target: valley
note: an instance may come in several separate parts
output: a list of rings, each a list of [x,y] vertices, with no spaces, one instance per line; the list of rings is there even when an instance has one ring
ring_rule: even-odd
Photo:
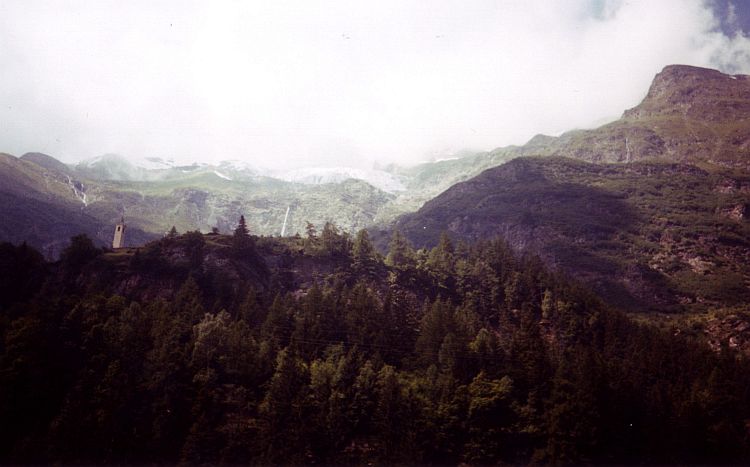
[[[401,230],[416,247],[434,247],[442,232],[469,243],[501,235],[516,251],[538,254],[548,266],[567,272],[597,291],[610,304],[634,311],[669,312],[742,309],[750,296],[750,170],[750,78],[744,75],[728,75],[702,68],[673,64],[657,75],[643,101],[617,120],[595,129],[570,131],[558,137],[538,135],[522,146],[513,146],[407,167],[392,166],[368,170],[335,168],[272,172],[237,161],[182,166],[154,157],[135,164],[114,154],[68,166],[45,154],[0,155],[0,168],[3,224],[0,239],[19,243],[23,240],[55,259],[72,234],[85,232],[103,247],[110,243],[112,225],[123,216],[128,224],[127,244],[134,246],[161,237],[174,225],[178,231],[230,232],[240,215],[246,215],[252,234],[278,237],[286,216],[286,234],[305,235],[309,223],[319,230],[329,221],[351,234],[368,227],[382,252],[393,229]]]

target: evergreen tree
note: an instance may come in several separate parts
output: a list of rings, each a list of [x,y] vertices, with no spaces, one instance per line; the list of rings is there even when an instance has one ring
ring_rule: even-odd
[[[288,291],[274,289],[259,254],[253,263],[225,257],[225,245],[206,242],[198,231],[143,247],[140,260],[127,263],[120,254],[102,254],[81,238],[60,263],[47,264],[29,247],[0,244],[0,349],[0,463],[76,463],[380,464],[677,463],[749,463],[750,443],[746,432],[750,409],[750,361],[726,343],[718,353],[694,338],[694,332],[664,330],[606,307],[587,290],[547,271],[536,259],[514,257],[501,240],[452,249],[447,240],[430,252],[415,253],[415,281],[396,281],[402,261],[392,254],[387,275],[364,233],[350,246],[347,237],[329,226],[327,237],[335,255],[315,258],[288,249],[290,240],[264,239],[263,256],[281,254],[272,269],[288,275]],[[211,254],[211,260],[188,275],[182,257],[198,252]],[[735,311],[719,318],[740,323],[744,315]],[[375,257],[375,274],[364,265]],[[397,237],[391,250],[404,252]],[[346,269],[350,258],[360,272]],[[269,305],[269,291],[278,294]],[[213,302],[211,314],[203,306]]]
[[[271,380],[265,397],[260,407],[260,411],[264,424],[262,436],[266,447],[265,460],[274,463],[285,462],[300,463],[304,461],[307,448],[307,433],[310,428],[307,423],[307,413],[306,394],[309,375],[307,366],[295,355],[287,349],[283,349],[279,354],[277,360],[276,370]]]
[[[364,277],[371,278],[377,277],[379,267],[378,256],[370,240],[369,235],[366,229],[363,229],[358,232],[353,244],[352,253],[352,268],[355,275],[360,278]]]
[[[454,296],[456,279],[454,274],[455,260],[453,245],[447,233],[442,232],[438,245],[430,251],[427,259],[426,266],[437,287],[437,294],[442,296],[451,298]]]
[[[334,258],[340,258],[347,257],[351,249],[351,244],[349,236],[346,232],[341,232],[337,226],[331,222],[326,222],[320,237],[321,246],[322,250],[321,253]]]
[[[398,229],[394,230],[392,238],[389,245],[389,251],[386,260],[386,264],[399,270],[409,270],[415,268],[416,264],[415,265],[414,251],[406,238]]]
[[[242,256],[246,255],[254,250],[254,242],[250,234],[243,214],[241,216],[239,222],[236,228],[235,228],[232,240],[232,246],[235,253]]]
[[[469,385],[470,404],[468,410],[467,419],[469,440],[466,446],[465,458],[467,462],[482,464],[495,464],[512,459],[510,455],[513,449],[512,440],[512,430],[518,418],[512,404],[512,380],[506,376],[499,380],[488,379],[484,372],[480,372]]]
[[[419,337],[416,342],[415,351],[423,365],[437,364],[439,361],[439,353],[444,340],[448,334],[455,328],[455,322],[453,318],[453,311],[449,303],[438,299],[429,307],[423,316],[420,325]]]
[[[248,238],[250,234],[245,220],[244,215],[241,215],[237,227],[235,228],[234,235],[236,239],[238,237],[243,238]]]

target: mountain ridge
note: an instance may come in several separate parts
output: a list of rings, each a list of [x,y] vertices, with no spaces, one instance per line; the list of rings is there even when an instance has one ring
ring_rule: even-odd
[[[419,247],[437,245],[441,230],[466,241],[476,241],[499,234],[517,249],[541,255],[547,263],[583,279],[611,303],[631,309],[697,309],[741,305],[735,297],[747,297],[750,292],[750,222],[750,76],[728,75],[712,70],[686,66],[668,66],[657,76],[641,104],[624,112],[621,119],[593,130],[576,130],[557,137],[537,135],[514,153],[522,156],[455,185],[428,202],[415,213],[401,216],[394,225]]]
[[[638,106],[624,111],[620,119],[594,129],[569,131],[558,137],[544,137],[546,144],[539,144],[540,138],[532,138],[533,145],[520,149],[524,155],[546,155],[570,157],[593,162],[631,162],[641,160],[660,160],[695,163],[708,163],[720,166],[750,170],[750,75],[728,75],[715,70],[684,65],[669,65],[657,74],[645,97]]]

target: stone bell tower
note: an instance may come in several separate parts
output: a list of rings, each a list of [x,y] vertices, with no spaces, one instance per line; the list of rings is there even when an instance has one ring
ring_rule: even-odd
[[[116,249],[124,247],[124,241],[125,241],[124,237],[126,226],[124,222],[124,216],[120,222],[116,224],[112,246],[113,249]]]

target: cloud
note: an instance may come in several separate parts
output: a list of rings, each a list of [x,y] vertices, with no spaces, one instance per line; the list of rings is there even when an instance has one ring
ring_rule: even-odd
[[[727,6],[726,23],[734,28],[738,28],[738,19],[736,10],[736,6],[730,1]]]
[[[600,124],[641,101],[655,73],[671,62],[719,68],[730,73],[750,72],[750,40],[740,33],[730,36],[722,33],[711,4],[698,1],[487,1],[275,2],[115,2],[9,0],[0,4],[0,150],[15,153],[40,150],[70,161],[110,152],[136,157],[163,156],[187,162],[242,158],[260,166],[283,167],[329,164],[370,165],[373,161],[411,163],[431,153],[464,149],[488,149],[509,144],[520,144],[537,133],[553,133]]]

